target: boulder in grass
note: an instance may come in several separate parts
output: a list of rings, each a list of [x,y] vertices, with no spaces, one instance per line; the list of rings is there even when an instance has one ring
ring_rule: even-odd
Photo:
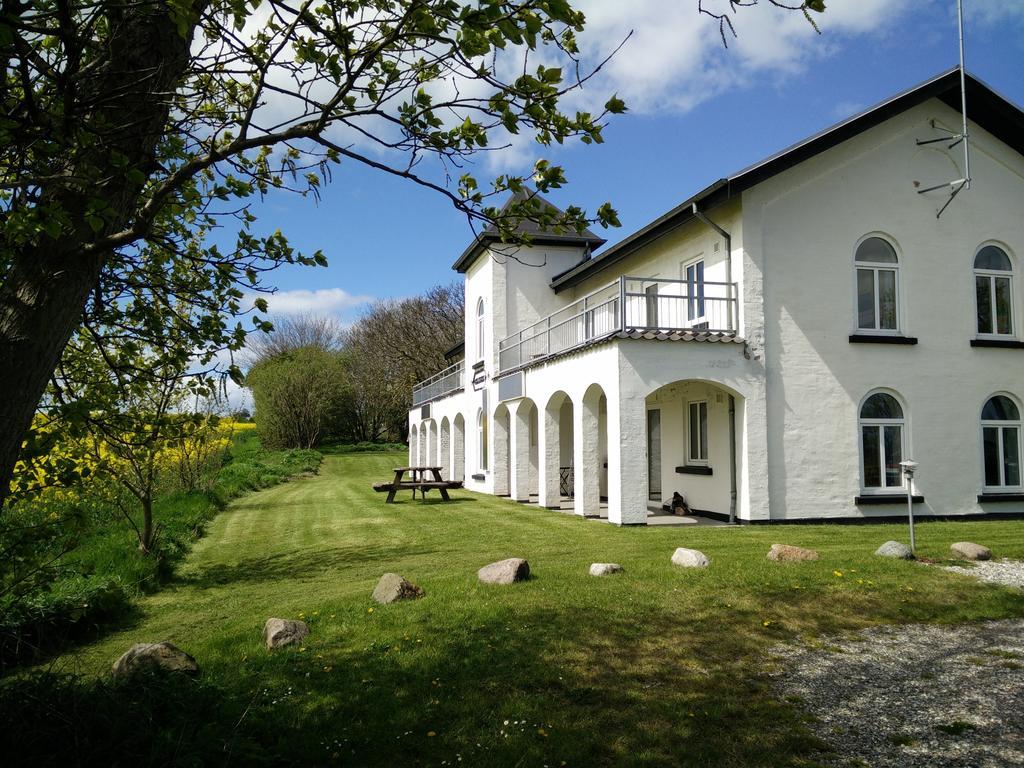
[[[198,674],[199,669],[195,659],[169,642],[163,641],[156,643],[145,643],[135,644],[114,663],[112,670],[114,677],[127,678],[139,672],[159,672],[164,671],[194,675]]]
[[[706,555],[697,550],[685,548],[677,548],[671,558],[671,563],[679,567],[694,568],[705,568],[709,566],[710,562]]]
[[[790,545],[780,544],[773,544],[767,556],[769,560],[780,562],[812,561],[820,559],[817,551]]]
[[[604,576],[622,573],[624,569],[620,564],[614,563],[594,563],[590,566],[589,573],[592,576]]]
[[[986,561],[991,559],[991,549],[972,542],[958,542],[951,545],[950,549],[953,556],[960,559],[975,561]]]
[[[373,590],[372,599],[381,604],[388,604],[403,600],[417,599],[425,595],[424,590],[398,574],[392,573],[384,573]]]
[[[914,559],[914,555],[910,548],[901,542],[893,541],[887,541],[876,550],[875,555],[878,556],[896,559],[910,560]]]
[[[308,626],[303,621],[274,618],[269,618],[266,622],[263,632],[263,639],[267,649],[272,650],[289,645],[301,643],[309,634]]]
[[[485,566],[478,570],[478,578],[481,582],[491,584],[510,584],[523,581],[529,578],[530,570],[528,562],[521,558],[509,558]]]

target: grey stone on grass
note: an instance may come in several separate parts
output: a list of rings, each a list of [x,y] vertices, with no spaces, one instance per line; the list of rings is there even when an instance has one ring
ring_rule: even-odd
[[[384,573],[378,582],[372,594],[373,600],[381,604],[388,604],[403,600],[417,599],[425,595],[424,590],[398,574],[392,573]]]
[[[624,569],[620,564],[614,563],[594,563],[590,566],[589,573],[592,576],[604,576],[622,573]]]
[[[530,568],[528,562],[521,558],[509,558],[485,566],[479,569],[477,575],[480,582],[491,584],[510,584],[527,580],[530,575]]]
[[[887,541],[876,550],[875,555],[888,558],[908,560],[914,559],[914,555],[908,546],[898,541]]]
[[[955,542],[950,548],[952,555],[957,558],[973,561],[986,561],[991,559],[991,549],[972,542]]]
[[[705,554],[697,550],[685,548],[677,548],[671,558],[671,563],[679,567],[692,568],[705,568],[709,566],[710,562]]]
[[[790,545],[780,544],[773,544],[767,556],[769,560],[780,562],[807,561],[811,561],[820,559],[817,551]]]
[[[192,675],[198,674],[199,669],[195,659],[169,642],[164,641],[156,643],[145,643],[135,644],[114,663],[111,671],[115,677],[128,678],[139,672],[167,671]]]
[[[299,644],[309,635],[309,628],[304,621],[275,618],[269,618],[266,622],[263,632],[263,639],[267,649],[272,650],[293,644]]]

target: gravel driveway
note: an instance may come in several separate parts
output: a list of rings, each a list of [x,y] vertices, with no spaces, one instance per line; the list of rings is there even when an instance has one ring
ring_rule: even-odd
[[[796,702],[815,718],[811,729],[836,749],[824,759],[831,766],[962,768],[1001,768],[1024,765],[1024,619],[958,626],[912,625],[879,627],[826,641],[823,647],[783,646],[773,650],[779,669],[773,675],[780,694]]]

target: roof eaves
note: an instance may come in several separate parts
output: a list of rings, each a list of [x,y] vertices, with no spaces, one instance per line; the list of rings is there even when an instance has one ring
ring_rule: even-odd
[[[533,235],[529,236],[529,242],[523,245],[572,246],[588,246],[592,249],[597,248],[605,244],[606,240],[588,232],[584,235],[568,234],[553,234]],[[452,265],[453,269],[461,273],[466,272],[483,252],[493,244],[501,242],[501,238],[495,234],[483,232],[470,244],[456,262]],[[515,243],[507,243],[512,247],[516,247]]]
[[[668,212],[592,259],[581,262],[553,278],[550,285],[557,292],[576,284],[590,274],[598,272],[619,261],[652,240],[682,225],[691,217],[694,203],[701,203],[727,187],[729,179],[720,179],[677,206]],[[726,192],[725,199],[730,195]]]

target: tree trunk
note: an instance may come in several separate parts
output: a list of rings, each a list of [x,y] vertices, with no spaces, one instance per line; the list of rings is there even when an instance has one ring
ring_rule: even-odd
[[[152,553],[155,532],[154,527],[152,503],[152,498],[147,496],[141,500],[143,511],[143,524],[140,535],[139,550],[148,555]]]
[[[96,236],[86,218],[90,200],[104,199],[110,212],[99,235],[107,235],[123,230],[135,216],[143,185],[128,180],[126,170],[117,170],[111,162],[114,152],[128,158],[128,168],[147,171],[154,167],[157,147],[166,129],[170,107],[169,93],[174,92],[187,69],[192,31],[182,36],[165,3],[133,5],[112,9],[104,59],[78,85],[79,103],[73,104],[80,124],[102,140],[88,147],[66,146],[68,179],[97,179],[94,185],[63,181],[41,191],[38,209],[62,211],[69,222],[56,239],[41,233],[33,243],[5,247],[0,262],[7,264],[0,287],[0,507],[5,500],[21,445],[49,380],[70,337],[79,323],[89,295],[96,288],[107,254],[88,254],[85,248]]]

